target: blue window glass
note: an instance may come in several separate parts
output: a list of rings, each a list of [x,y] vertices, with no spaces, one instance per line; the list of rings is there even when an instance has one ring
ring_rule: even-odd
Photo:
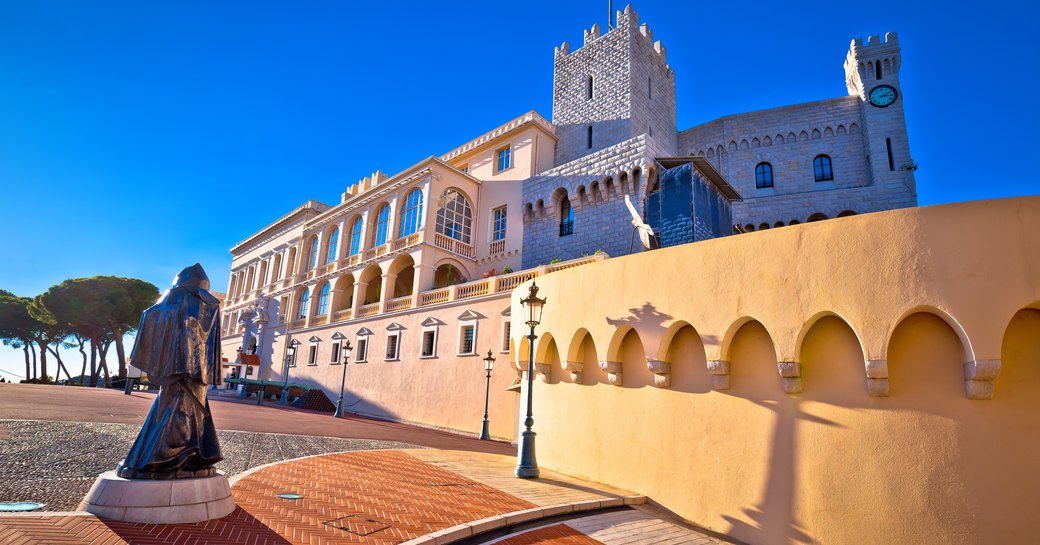
[[[339,235],[339,229],[335,228],[329,237],[325,263],[328,264],[334,262],[337,256]]]
[[[756,188],[768,188],[773,187],[773,181],[772,168],[770,163],[764,162],[758,164],[755,169],[756,183]]]
[[[325,283],[319,293],[318,300],[317,316],[320,316],[327,314],[330,289],[330,283]]]
[[[496,171],[502,171],[511,167],[511,147],[507,147],[496,151]]]
[[[496,208],[493,212],[493,224],[492,241],[504,240],[506,233],[506,213],[507,209],[504,207]]]
[[[303,293],[300,301],[298,318],[301,319],[306,317],[309,309],[309,301],[310,293],[309,289],[305,289]]]
[[[353,222],[350,231],[350,240],[349,255],[355,255],[359,253],[361,249],[362,223],[362,219],[359,215]]]
[[[417,231],[422,213],[423,198],[421,189],[415,189],[407,195],[401,215],[401,222],[399,230],[399,237],[411,235]]]
[[[815,179],[816,182],[829,181],[833,180],[832,164],[830,156],[825,155],[819,155],[813,159]]]
[[[469,245],[471,239],[472,213],[468,200],[457,190],[453,188],[446,191],[443,196],[444,204],[438,211],[436,221],[436,232]]]
[[[317,265],[318,261],[318,240],[317,236],[313,236],[310,241],[309,245],[307,262],[308,266],[308,270],[314,269]]]
[[[383,204],[378,210],[376,214],[374,240],[374,246],[379,246],[386,243],[388,234],[389,216],[389,205]]]
[[[567,197],[563,197],[560,204],[561,212],[561,216],[559,228],[559,237],[567,236],[573,234],[573,223],[574,217],[573,210]]]

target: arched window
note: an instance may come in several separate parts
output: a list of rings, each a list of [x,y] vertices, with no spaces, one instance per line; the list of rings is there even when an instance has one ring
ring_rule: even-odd
[[[335,228],[330,235],[328,239],[325,263],[328,264],[332,263],[336,260],[338,248],[338,242],[340,233],[338,228]]]
[[[467,244],[471,241],[472,212],[468,201],[462,193],[454,189],[447,189],[442,197],[443,204],[437,214],[436,232]]]
[[[305,289],[300,299],[298,319],[306,318],[308,312],[309,306],[310,289]]]
[[[421,189],[415,189],[407,195],[404,203],[404,207],[401,213],[401,220],[398,237],[408,236],[416,232],[419,227],[419,223],[422,213],[423,198]]]
[[[362,219],[359,215],[352,223],[350,230],[349,255],[352,256],[358,254],[361,249],[361,241],[363,222],[362,224]]]
[[[825,155],[819,155],[814,158],[813,163],[816,182],[829,181],[833,180],[832,164],[830,156]]]
[[[389,204],[383,204],[378,208],[375,219],[374,226],[375,227],[374,231],[373,246],[379,246],[386,243],[388,234],[389,218]]]
[[[317,266],[318,260],[318,236],[312,236],[309,242],[308,249],[307,266],[307,270],[312,270]]]
[[[767,162],[763,162],[758,164],[755,168],[756,188],[769,188],[773,187],[773,176],[771,164]]]
[[[319,292],[317,304],[317,311],[316,315],[321,316],[326,314],[328,309],[329,296],[330,292],[330,283],[325,283]]]
[[[590,74],[586,80],[586,99],[593,99],[593,78]]]
[[[559,236],[563,237],[573,234],[573,222],[574,218],[573,209],[570,204],[568,197],[564,196],[561,200],[560,205],[561,214],[559,228]]]

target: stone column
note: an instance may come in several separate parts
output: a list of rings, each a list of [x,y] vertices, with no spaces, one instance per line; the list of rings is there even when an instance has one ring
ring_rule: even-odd
[[[357,318],[357,308],[364,304],[364,297],[368,282],[356,281],[354,285],[353,298],[354,317]]]
[[[393,285],[396,280],[397,274],[387,273],[382,275],[380,290],[379,313],[384,313],[386,310],[386,305]]]
[[[878,397],[887,397],[889,394],[889,388],[887,360],[881,359],[876,360],[865,360],[865,367],[867,379],[867,388],[869,396]]]
[[[413,307],[419,306],[419,297],[422,292],[432,288],[434,277],[436,270],[432,265],[418,263],[414,265],[413,284]]]

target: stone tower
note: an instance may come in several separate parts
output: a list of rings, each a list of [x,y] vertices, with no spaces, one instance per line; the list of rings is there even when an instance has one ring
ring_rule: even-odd
[[[572,52],[567,41],[555,50],[553,109],[552,121],[560,138],[556,149],[555,164],[560,165],[643,134],[649,135],[660,155],[675,155],[677,151],[675,78],[666,61],[666,52],[660,41],[654,42],[652,32],[646,24],[639,25],[636,13],[630,5],[616,13],[616,27],[603,35],[598,24],[585,31],[583,47]]]
[[[896,32],[888,32],[883,42],[878,36],[852,40],[844,65],[847,89],[850,96],[858,97],[862,102],[864,138],[869,150],[868,160],[874,182],[890,190],[902,189],[916,195],[916,184],[913,173],[916,168],[910,156],[899,76],[899,71],[902,59]]]

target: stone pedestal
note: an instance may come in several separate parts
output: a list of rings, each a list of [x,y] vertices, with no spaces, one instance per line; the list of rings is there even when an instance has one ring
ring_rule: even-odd
[[[132,522],[164,524],[192,523],[225,517],[235,511],[236,505],[232,497],[228,479],[221,471],[212,477],[184,479],[160,480],[125,479],[118,476],[115,471],[109,471],[99,476],[79,506],[79,510],[88,512],[104,518]]]

